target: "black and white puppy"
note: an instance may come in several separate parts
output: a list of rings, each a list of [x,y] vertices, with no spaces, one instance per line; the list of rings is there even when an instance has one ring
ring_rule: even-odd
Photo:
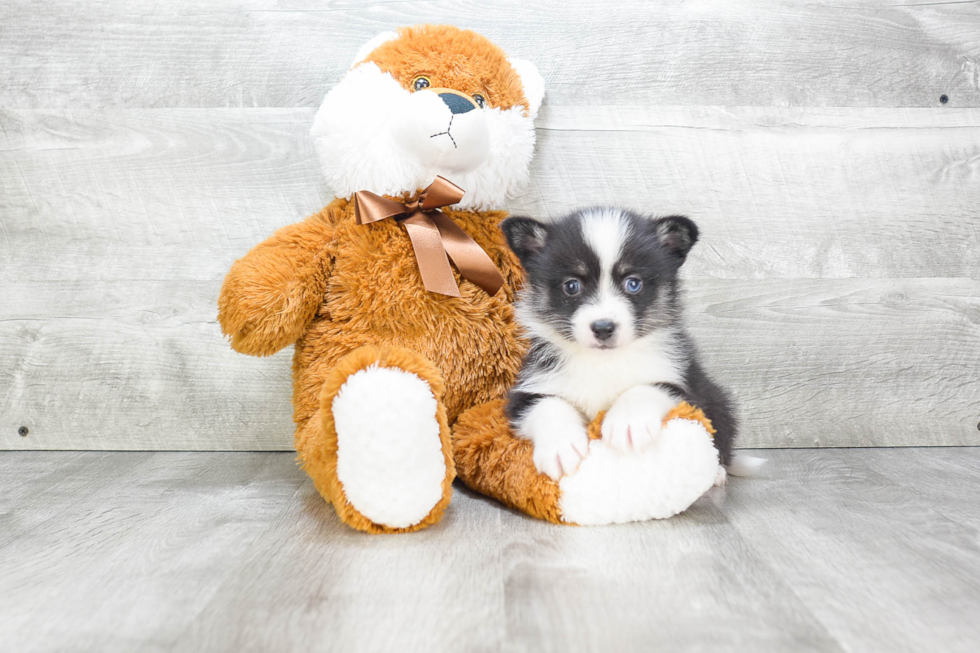
[[[694,347],[683,326],[678,271],[698,237],[698,229],[692,220],[679,216],[650,218],[617,208],[600,207],[578,211],[548,225],[526,217],[512,217],[500,224],[509,244],[523,264],[529,279],[517,302],[517,317],[532,344],[507,403],[508,417],[516,433],[534,443],[534,462],[538,470],[555,479],[575,471],[588,450],[587,423],[606,409],[601,436],[613,448],[623,452],[641,450],[658,437],[664,415],[682,399],[702,409],[717,430],[714,440],[722,464],[715,484],[724,483],[726,467],[731,461],[737,426],[728,394],[703,372]]]

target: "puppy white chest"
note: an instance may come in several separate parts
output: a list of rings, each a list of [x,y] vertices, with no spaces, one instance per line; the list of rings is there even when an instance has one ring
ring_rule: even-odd
[[[608,410],[616,399],[625,391],[635,386],[656,383],[683,384],[682,370],[664,342],[638,341],[634,345],[610,350],[582,350],[565,357],[562,364],[555,370],[524,385],[526,390],[561,397],[579,409],[590,419],[603,410]]]

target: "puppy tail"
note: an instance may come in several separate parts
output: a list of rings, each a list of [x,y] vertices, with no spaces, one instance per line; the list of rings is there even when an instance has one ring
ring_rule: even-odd
[[[746,477],[756,476],[760,471],[767,461],[767,459],[739,453],[734,455],[732,461],[727,470],[729,474],[733,476]]]

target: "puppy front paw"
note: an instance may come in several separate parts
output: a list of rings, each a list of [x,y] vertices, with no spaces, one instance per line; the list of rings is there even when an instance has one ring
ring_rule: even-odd
[[[574,473],[588,453],[588,436],[584,428],[580,425],[572,429],[570,424],[555,428],[557,429],[546,435],[539,433],[534,440],[533,462],[538,472],[543,473],[555,480],[559,480],[562,476]]]
[[[650,446],[660,433],[664,416],[676,401],[661,390],[647,386],[640,386],[627,391],[621,395],[609,410],[603,420],[601,428],[602,439],[612,448],[622,453],[639,452]]]
[[[603,440],[614,449],[622,453],[634,451],[642,451],[652,443],[660,433],[661,427],[661,415],[655,411],[643,410],[617,410],[615,405],[606,415],[601,428]]]
[[[574,407],[558,397],[547,397],[534,404],[528,411],[516,428],[519,435],[533,443],[533,462],[537,471],[557,480],[576,471],[583,458],[589,453],[589,439],[582,417]]]

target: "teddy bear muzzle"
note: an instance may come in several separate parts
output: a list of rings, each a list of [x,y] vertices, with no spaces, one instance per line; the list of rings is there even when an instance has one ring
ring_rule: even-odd
[[[489,133],[485,112],[470,95],[454,89],[442,88],[429,88],[407,95],[393,123],[393,135],[404,150],[417,158],[426,167],[437,168],[448,173],[466,173],[479,167],[489,156]]]

